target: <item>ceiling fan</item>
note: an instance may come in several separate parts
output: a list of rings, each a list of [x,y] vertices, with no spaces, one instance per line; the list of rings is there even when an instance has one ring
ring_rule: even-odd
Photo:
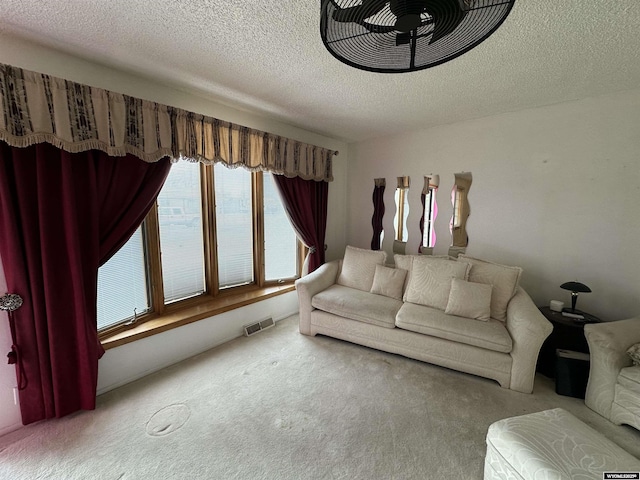
[[[339,60],[351,66],[365,70],[384,73],[404,72],[424,69],[450,60],[466,52],[480,43],[493,33],[502,23],[510,12],[515,0],[321,0],[321,37],[327,49]]]

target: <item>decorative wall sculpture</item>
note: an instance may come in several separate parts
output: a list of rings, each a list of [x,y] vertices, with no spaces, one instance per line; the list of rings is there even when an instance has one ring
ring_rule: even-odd
[[[372,198],[374,209],[372,220],[373,234],[371,242],[371,250],[380,250],[384,236],[383,225],[383,217],[385,212],[384,197],[384,193],[386,185],[386,178],[376,178],[374,181],[374,188]]]
[[[436,198],[437,190],[439,186],[439,175],[431,175],[424,176],[424,187],[421,195],[422,213],[420,221],[421,245],[419,249],[420,253],[427,254],[432,254],[437,239],[435,229],[435,221],[438,210]]]
[[[472,181],[472,176],[470,172],[461,172],[454,175],[455,179],[454,186],[452,190],[451,199],[453,207],[453,212],[450,224],[451,237],[452,237],[450,253],[454,254],[453,256],[463,252],[468,245],[469,240],[466,226],[468,218],[470,214],[470,205],[468,199],[468,194]]]
[[[394,245],[393,249],[394,253],[405,254],[406,243],[408,240],[408,229],[407,220],[409,212],[408,191],[409,193],[410,179],[408,176],[397,177],[397,186],[395,196],[396,213],[394,219],[395,234],[394,241]]]

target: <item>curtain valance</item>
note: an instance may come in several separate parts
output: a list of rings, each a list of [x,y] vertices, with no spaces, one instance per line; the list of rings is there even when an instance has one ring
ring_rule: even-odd
[[[96,149],[113,156],[133,155],[147,162],[155,162],[166,156],[207,163],[222,162],[231,167],[243,166],[248,169],[269,171],[289,177],[300,177],[307,180],[332,181],[332,162],[334,151],[184,110],[35,72],[0,63],[0,139],[12,146],[22,147],[45,142],[72,153]]]

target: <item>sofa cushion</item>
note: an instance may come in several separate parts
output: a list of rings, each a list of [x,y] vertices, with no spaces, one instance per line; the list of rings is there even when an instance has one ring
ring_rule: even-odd
[[[489,320],[490,316],[490,310],[492,286],[486,284],[469,282],[461,279],[454,278],[452,281],[451,289],[445,313],[451,315],[455,315],[485,321]]]
[[[403,296],[406,291],[406,288],[408,284],[410,276],[410,273],[412,269],[413,258],[418,255],[405,255],[395,254],[394,259],[395,267],[403,270],[408,271],[407,272],[403,286]]]
[[[416,258],[421,258],[425,255],[421,254],[394,254],[394,263],[396,268],[405,270],[408,272],[405,279],[403,289],[403,296],[406,291],[410,276],[410,273],[412,269],[413,259]],[[429,255],[430,258],[438,258],[453,259],[447,255]]]
[[[402,305],[402,301],[339,285],[334,285],[317,294],[312,299],[312,306],[317,309],[354,320],[389,328],[394,328],[396,314]]]
[[[640,406],[640,366],[632,366],[621,369],[617,379],[617,383],[618,383],[627,389],[636,392],[638,395],[638,402]]]
[[[513,346],[512,340],[503,322],[492,319],[485,322],[481,322],[468,318],[445,314],[445,313],[437,309],[411,303],[405,302],[396,315],[396,326],[403,329],[479,347],[498,352],[509,353]]]
[[[630,366],[620,370],[615,387],[614,400],[612,407],[612,415],[611,420],[617,423],[626,423],[630,425],[638,427],[638,422],[640,418],[640,366]]]
[[[388,297],[393,298],[397,300],[401,300],[403,295],[403,287],[407,273],[406,270],[387,267],[380,265],[376,265],[373,283],[371,290],[371,293]]]
[[[386,261],[386,252],[362,249],[350,246],[346,246],[345,253],[342,263],[341,271],[336,282],[337,284],[367,292],[370,292],[374,278],[376,265],[384,265]]]
[[[428,256],[422,256],[413,258],[409,282],[404,297],[404,301],[445,310],[448,301],[451,288],[451,279],[454,278],[466,279],[470,265],[445,258],[441,258]]]
[[[506,321],[507,305],[516,292],[522,272],[520,267],[509,266],[481,260],[462,254],[458,258],[459,262],[469,263],[471,267],[468,278],[470,282],[489,284],[493,286],[491,304],[491,317],[502,321]]]

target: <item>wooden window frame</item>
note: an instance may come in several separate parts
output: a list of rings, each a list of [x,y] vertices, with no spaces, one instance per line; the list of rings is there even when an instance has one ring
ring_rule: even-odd
[[[99,330],[99,338],[105,349],[111,348],[158,333],[294,290],[294,281],[301,276],[303,262],[307,251],[299,240],[296,257],[297,271],[294,277],[269,281],[265,280],[264,221],[264,176],[262,172],[251,172],[254,281],[250,284],[219,289],[218,282],[216,235],[215,191],[214,170],[213,165],[200,164],[203,245],[204,253],[205,290],[202,294],[184,299],[166,303],[164,297],[159,225],[157,200],[153,205],[142,225],[148,293],[150,308],[148,312]]]

